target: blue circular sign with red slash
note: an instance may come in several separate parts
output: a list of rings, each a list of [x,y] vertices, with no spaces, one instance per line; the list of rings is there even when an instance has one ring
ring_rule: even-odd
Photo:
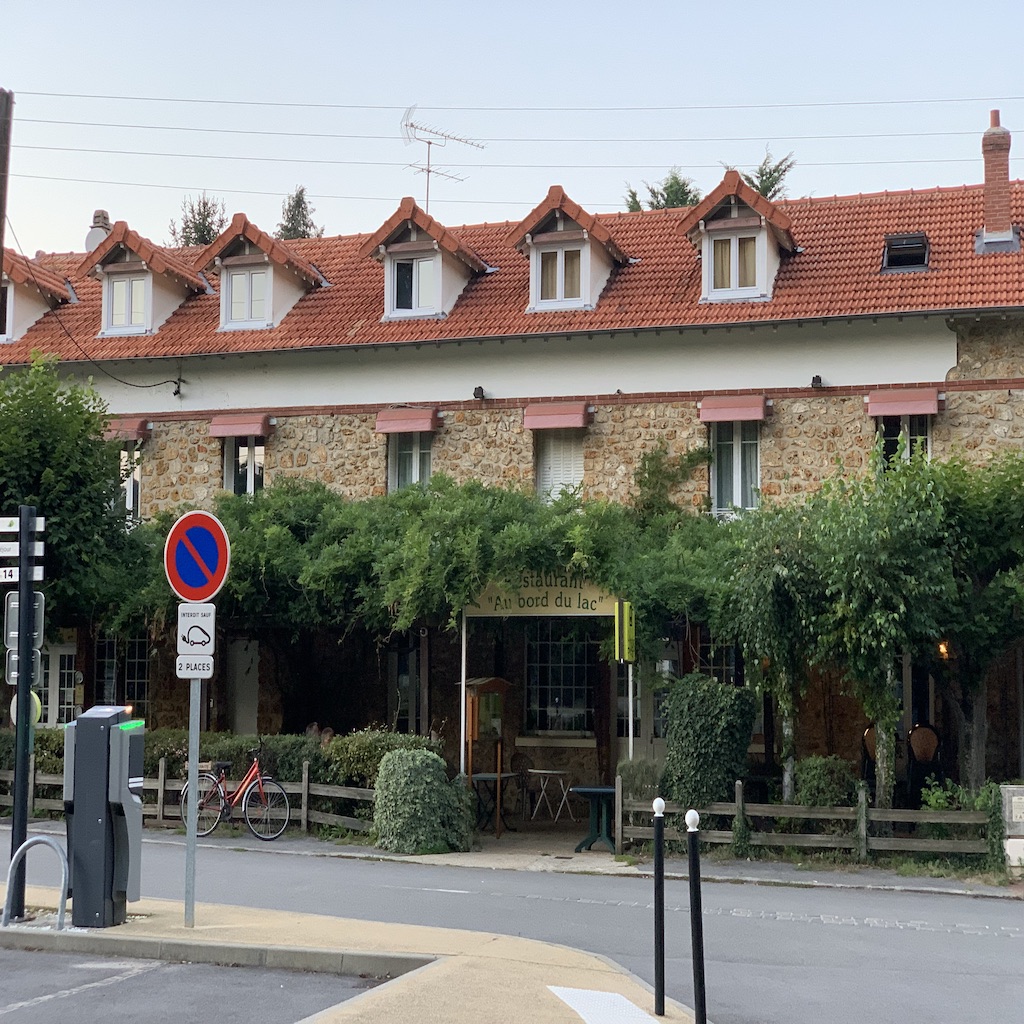
[[[227,577],[230,561],[230,544],[226,530],[220,521],[212,514],[198,510],[185,513],[173,525],[166,540],[164,554],[165,571],[170,585],[175,594],[186,602],[206,602],[219,592]]]

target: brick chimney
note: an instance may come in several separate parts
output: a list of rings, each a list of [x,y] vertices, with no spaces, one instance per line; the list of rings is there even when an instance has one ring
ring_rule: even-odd
[[[1007,242],[1013,240],[1009,177],[1009,155],[1011,143],[1011,136],[1008,130],[1000,126],[1000,112],[994,109],[990,113],[990,128],[983,134],[982,145],[985,172],[984,185],[984,226],[982,236],[984,243]]]

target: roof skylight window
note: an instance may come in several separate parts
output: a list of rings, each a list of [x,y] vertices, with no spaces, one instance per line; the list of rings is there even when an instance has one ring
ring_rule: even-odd
[[[882,271],[912,271],[929,269],[929,243],[926,235],[922,232],[886,236],[883,252]]]

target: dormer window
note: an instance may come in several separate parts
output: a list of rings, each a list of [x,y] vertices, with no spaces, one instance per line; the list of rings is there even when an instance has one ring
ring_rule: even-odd
[[[703,297],[711,301],[735,301],[768,296],[769,253],[768,230],[763,218],[735,197],[730,197],[730,201],[721,205],[703,222],[702,261],[704,282]]]
[[[573,309],[592,308],[590,284],[591,250],[588,233],[560,210],[556,211],[539,226],[538,232],[526,236],[531,259],[530,302],[527,312],[551,309]],[[610,270],[610,261],[605,260],[608,266],[602,268],[602,286]]]
[[[143,334],[151,330],[152,322],[151,274],[148,266],[135,252],[123,246],[114,248],[102,264],[103,293],[102,297],[103,313],[102,334]]]
[[[385,267],[388,284],[385,299],[385,315],[395,317],[419,317],[436,315],[441,309],[440,290],[442,274],[440,254],[429,238],[416,238],[416,228],[412,227],[403,233],[402,239],[385,248]]]
[[[927,270],[929,263],[929,244],[926,234],[921,233],[885,235],[882,264],[882,272],[897,272]]]
[[[240,239],[235,245],[230,247],[219,261],[221,266],[221,329],[227,330],[248,329],[261,329],[272,325],[272,296],[273,270],[264,253],[245,239]]]

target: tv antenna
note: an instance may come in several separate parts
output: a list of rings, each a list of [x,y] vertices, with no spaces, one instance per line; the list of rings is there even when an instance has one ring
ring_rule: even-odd
[[[444,147],[450,141],[481,149],[485,148],[483,144],[470,139],[423,124],[414,119],[416,105],[411,105],[404,113],[401,126],[402,136],[405,146],[415,142],[423,142],[427,148],[426,165],[416,164],[406,165],[416,172],[425,174],[426,180],[424,211],[429,213],[430,179],[433,174],[453,181],[464,181],[466,176],[451,174],[433,167],[431,161],[431,152],[433,145]]]

